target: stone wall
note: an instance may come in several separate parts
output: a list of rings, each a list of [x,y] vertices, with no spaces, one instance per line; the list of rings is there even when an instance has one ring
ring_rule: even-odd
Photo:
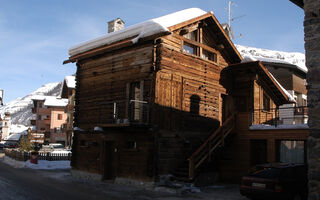
[[[309,136],[308,141],[308,153],[309,175],[309,199],[316,200],[320,200],[320,0],[304,0],[304,5],[305,17],[304,24],[305,38],[306,60],[306,64],[308,68],[307,79],[308,87],[307,85],[308,93],[309,121],[308,123],[310,128]]]

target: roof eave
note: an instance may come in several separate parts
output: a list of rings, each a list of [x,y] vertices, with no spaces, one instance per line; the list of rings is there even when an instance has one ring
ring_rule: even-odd
[[[290,0],[290,1],[298,6],[303,9],[304,8],[304,4],[303,0]]]

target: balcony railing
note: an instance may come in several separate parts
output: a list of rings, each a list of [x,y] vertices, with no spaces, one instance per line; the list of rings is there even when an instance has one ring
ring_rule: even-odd
[[[124,101],[106,102],[100,105],[99,108],[99,124],[105,124],[103,125],[111,124],[116,125],[141,124],[148,124],[149,122],[149,103],[145,101],[134,100],[130,100],[128,101]]]
[[[281,108],[266,110],[260,109],[254,110],[251,114],[251,125],[255,125],[262,124],[275,126],[284,125],[306,124],[307,124],[308,118],[308,111],[307,107],[303,106],[301,107],[289,107]]]

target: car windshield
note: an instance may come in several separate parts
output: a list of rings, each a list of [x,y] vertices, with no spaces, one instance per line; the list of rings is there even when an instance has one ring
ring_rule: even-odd
[[[277,168],[273,168],[267,167],[265,168],[258,168],[254,171],[251,174],[250,172],[250,176],[262,178],[278,178],[280,175],[280,170],[282,169]]]

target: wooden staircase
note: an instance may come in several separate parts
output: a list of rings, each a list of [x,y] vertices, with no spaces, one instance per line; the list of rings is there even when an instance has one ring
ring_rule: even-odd
[[[220,147],[224,147],[225,138],[232,132],[235,127],[235,124],[236,114],[233,114],[225,120],[225,121],[218,129],[214,131],[202,145],[174,172],[175,178],[182,181],[192,181],[195,177],[195,173],[198,168],[205,162],[203,161],[209,160],[211,159],[211,155]]]

